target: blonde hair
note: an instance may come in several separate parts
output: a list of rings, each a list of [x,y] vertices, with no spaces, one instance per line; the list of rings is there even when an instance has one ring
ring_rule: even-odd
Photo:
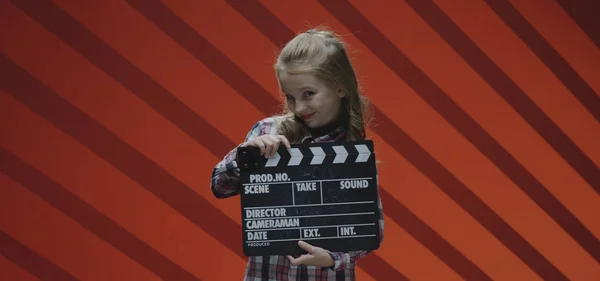
[[[368,107],[369,103],[367,98],[361,95],[358,81],[346,49],[346,44],[339,36],[324,28],[318,27],[299,34],[287,43],[281,51],[274,66],[278,81],[282,72],[293,74],[312,74],[332,87],[341,89],[345,94],[341,101],[340,118],[342,126],[345,132],[344,140],[364,140],[366,136],[366,127],[372,116]],[[285,104],[281,116],[283,118],[279,126],[279,134],[286,136],[290,142],[300,142],[307,133],[309,128],[296,117]]]

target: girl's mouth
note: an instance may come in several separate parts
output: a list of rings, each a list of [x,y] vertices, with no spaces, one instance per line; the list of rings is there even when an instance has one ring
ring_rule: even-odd
[[[310,113],[312,114],[301,115],[301,118],[304,120],[308,120],[314,116],[314,113]]]

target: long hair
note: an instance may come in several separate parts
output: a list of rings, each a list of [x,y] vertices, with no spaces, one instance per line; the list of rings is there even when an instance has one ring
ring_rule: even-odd
[[[364,140],[366,136],[366,126],[370,122],[372,115],[369,109],[369,100],[361,94],[358,81],[346,49],[346,44],[339,36],[328,30],[320,27],[299,34],[287,43],[281,51],[274,66],[278,81],[280,81],[280,75],[284,72],[291,74],[309,74],[314,75],[332,87],[341,89],[345,94],[341,101],[341,106],[339,119],[345,132],[344,140]],[[307,126],[295,116],[285,104],[281,116],[278,133],[284,135],[291,142],[300,142],[308,131]]]

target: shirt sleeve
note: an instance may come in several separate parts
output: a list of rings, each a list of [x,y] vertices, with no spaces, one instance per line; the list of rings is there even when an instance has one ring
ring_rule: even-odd
[[[220,198],[227,198],[239,194],[241,186],[240,179],[240,170],[236,160],[237,150],[243,143],[241,143],[226,154],[224,158],[214,167],[211,178],[211,189],[215,197]],[[245,138],[244,143],[249,141],[261,135],[269,134],[272,126],[272,122],[267,121],[267,119],[255,123]]]

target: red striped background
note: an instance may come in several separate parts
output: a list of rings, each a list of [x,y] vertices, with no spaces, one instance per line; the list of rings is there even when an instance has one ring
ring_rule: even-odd
[[[241,280],[244,271],[238,199],[217,200],[208,188],[212,167],[243,138],[254,122],[276,112],[281,101],[272,67],[279,47],[300,31],[322,23],[344,36],[349,44],[362,86],[374,105],[376,122],[367,132],[375,143],[381,164],[381,192],[385,216],[385,239],[380,249],[357,263],[358,280],[600,280],[600,28],[595,0],[417,0],[374,2],[360,1],[172,1],[140,0],[77,1],[5,1],[0,2],[1,53],[0,58],[0,280]]]

